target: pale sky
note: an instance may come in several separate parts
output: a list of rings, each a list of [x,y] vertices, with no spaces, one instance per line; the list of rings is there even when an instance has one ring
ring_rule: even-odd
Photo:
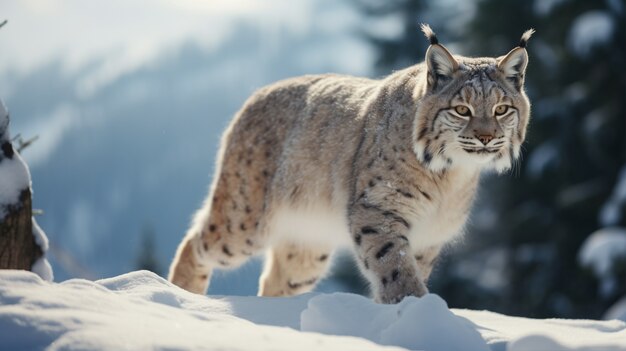
[[[367,44],[354,36],[346,38],[362,19],[349,1],[319,0],[120,0],[95,1],[75,0],[0,0],[0,21],[7,19],[9,23],[0,29],[0,98],[10,102],[14,89],[28,73],[54,62],[60,63],[64,73],[74,80],[75,97],[83,101],[96,95],[99,90],[124,76],[169,54],[176,54],[182,43],[191,42],[208,51],[219,50],[220,44],[232,39],[231,33],[245,22],[261,32],[262,51],[271,51],[279,47],[280,32],[285,30],[292,35],[304,37],[326,33],[329,40],[302,48],[298,59],[307,66],[315,67],[317,62],[328,62],[330,58],[339,73],[367,72],[372,64],[373,56]],[[70,101],[58,101],[56,106],[37,116],[23,116],[14,122],[14,131],[30,135],[40,135],[39,147],[26,153],[29,164],[33,166],[46,159],[54,150],[69,129],[84,126],[87,121],[82,111]],[[394,28],[394,21],[387,21],[382,27]],[[55,89],[55,82],[50,81],[49,89]],[[89,115],[93,116],[98,112],[96,107]],[[256,55],[263,52],[250,53]]]
[[[92,58],[99,57],[112,57],[109,71],[128,69],[158,54],[161,50],[184,40],[192,39],[210,47],[221,39],[232,21],[239,19],[256,22],[268,30],[274,25],[286,25],[296,29],[306,25],[306,12],[312,2],[279,0],[266,1],[242,0],[118,0],[96,1],[70,0],[24,0],[16,1],[2,0],[0,20],[8,19],[9,23],[0,30],[0,45],[2,56],[0,63],[0,78],[9,69],[24,73],[55,58],[60,58],[65,68],[71,71],[78,69]]]

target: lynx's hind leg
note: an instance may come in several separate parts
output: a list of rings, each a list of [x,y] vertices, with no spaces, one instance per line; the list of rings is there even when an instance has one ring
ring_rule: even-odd
[[[282,156],[283,144],[287,134],[296,119],[291,117],[291,110],[286,115],[277,108],[286,104],[296,112],[305,107],[303,100],[296,97],[305,94],[308,88],[307,82],[291,94],[285,94],[286,86],[279,89],[262,89],[250,98],[224,133],[216,163],[216,171],[210,194],[205,203],[196,216],[194,223],[181,243],[171,267],[169,279],[177,285],[198,293],[205,293],[212,269],[217,268],[235,268],[244,262],[251,256],[265,249],[267,238],[264,219],[269,211],[266,204],[268,195],[280,160]]]
[[[229,173],[222,173],[215,187],[204,206],[198,211],[193,224],[180,244],[170,269],[169,280],[178,286],[195,293],[204,294],[207,290],[213,268],[233,269],[241,265],[254,255],[261,252],[265,247],[265,238],[260,227],[263,213],[263,191],[258,187],[244,186],[240,179],[235,178],[239,183],[229,180]]]
[[[313,247],[308,246],[304,247],[300,245],[283,243],[272,247],[267,253],[266,258],[265,267],[260,279],[258,296],[290,296],[307,292],[312,290],[318,282],[325,274],[330,264],[332,251],[330,248],[321,246]]]
[[[207,262],[203,262],[198,258],[202,256],[197,252],[199,248],[197,235],[192,234],[185,237],[179,246],[176,253],[175,258],[170,268],[168,280],[180,287],[191,292],[199,294],[206,294],[212,271],[212,266]]]
[[[239,225],[236,229],[229,217],[222,216],[220,209],[216,207],[206,219],[194,224],[180,244],[170,269],[169,280],[176,285],[195,293],[204,294],[207,290],[213,268],[233,269],[241,265],[254,255],[261,252],[264,248],[264,241],[260,235],[254,235],[252,230],[250,235],[243,234],[245,225]]]

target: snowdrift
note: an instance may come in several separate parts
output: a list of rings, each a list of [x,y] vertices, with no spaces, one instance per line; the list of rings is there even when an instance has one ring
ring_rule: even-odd
[[[505,316],[491,312],[450,309],[441,298],[433,294],[420,298],[407,298],[397,305],[379,305],[364,297],[345,293],[329,294],[307,294],[290,298],[233,297],[200,296],[188,293],[150,272],[140,271],[94,282],[77,279],[53,284],[28,271],[0,271],[0,344],[4,350],[242,350],[384,350],[474,351],[603,350],[626,350],[626,323],[618,321],[556,320],[537,320]]]

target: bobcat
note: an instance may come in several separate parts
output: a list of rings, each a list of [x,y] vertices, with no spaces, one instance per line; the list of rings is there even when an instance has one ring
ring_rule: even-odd
[[[259,296],[289,296],[311,290],[327,270],[333,251],[338,247],[352,247],[362,274],[370,281],[375,301],[383,303],[396,303],[406,296],[421,296],[428,292],[426,284],[435,259],[444,245],[461,235],[477,186],[481,170],[507,171],[519,156],[529,119],[530,105],[523,86],[528,57],[525,47],[534,30],[525,31],[518,46],[499,58],[470,58],[451,55],[427,24],[421,27],[430,43],[424,62],[396,72],[381,80],[376,80],[331,74],[305,76],[281,81],[259,90],[245,103],[223,135],[214,178],[209,195],[179,246],[168,277],[175,284],[194,293],[206,293],[213,268],[234,268],[262,250],[268,250],[260,282]]]

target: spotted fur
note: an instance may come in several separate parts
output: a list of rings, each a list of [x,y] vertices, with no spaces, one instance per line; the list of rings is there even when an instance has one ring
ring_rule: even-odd
[[[279,82],[259,90],[245,103],[223,135],[214,180],[207,198],[179,247],[171,267],[169,279],[183,288],[198,293],[205,293],[214,268],[235,268],[255,254],[267,251],[265,268],[260,281],[259,295],[287,296],[311,290],[327,271],[333,251],[338,247],[352,248],[362,274],[370,280],[374,299],[384,303],[394,303],[409,295],[420,296],[427,292],[426,282],[441,248],[462,233],[482,169],[506,172],[519,157],[529,118],[530,105],[523,88],[524,74],[528,59],[525,47],[532,31],[525,32],[518,47],[499,58],[470,58],[452,55],[439,41],[429,26],[422,26],[423,31],[430,42],[425,61],[378,80],[332,75],[305,76]]]

